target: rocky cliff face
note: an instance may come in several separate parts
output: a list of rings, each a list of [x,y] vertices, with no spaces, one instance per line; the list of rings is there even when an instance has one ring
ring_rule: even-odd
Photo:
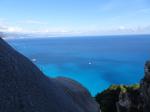
[[[117,112],[143,112],[142,103],[142,101],[140,93],[140,88],[128,88],[126,92],[121,92],[119,95],[119,99],[116,103]]]
[[[143,79],[141,80],[140,84],[130,86],[120,85],[114,85],[109,88],[103,92],[97,95],[96,97],[97,103],[98,101],[101,106],[101,108],[102,112],[150,112],[150,61],[147,61],[145,65],[145,75]]]
[[[142,99],[143,103],[142,101],[143,105],[142,103],[143,111],[144,112],[150,112],[150,61],[148,61],[145,65],[145,77],[142,79],[140,84],[141,86],[140,91],[141,89],[141,95]]]
[[[54,79],[46,77],[36,66],[25,57],[16,51],[0,38],[0,112],[100,112],[99,107],[95,101],[93,99],[90,94],[83,86],[76,82],[72,80],[64,78],[58,78]]]

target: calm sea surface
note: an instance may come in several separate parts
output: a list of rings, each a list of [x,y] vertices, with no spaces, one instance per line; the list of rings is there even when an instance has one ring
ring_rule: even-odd
[[[72,78],[78,81],[84,85],[94,96],[98,92],[103,90],[112,84],[127,84],[138,83],[143,76],[144,64],[146,60],[150,59],[150,35],[140,35],[136,36],[102,36],[96,37],[92,36],[84,37],[71,37],[51,38],[29,39],[19,39],[7,40],[13,47],[26,56],[32,61],[48,76],[53,77],[62,76]]]

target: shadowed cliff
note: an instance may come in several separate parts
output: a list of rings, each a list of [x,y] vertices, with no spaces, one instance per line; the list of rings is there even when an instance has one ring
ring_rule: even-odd
[[[100,112],[99,107],[90,94],[84,87],[75,81],[65,78],[58,78],[54,79],[46,77],[36,66],[25,57],[16,51],[0,38],[0,112]]]

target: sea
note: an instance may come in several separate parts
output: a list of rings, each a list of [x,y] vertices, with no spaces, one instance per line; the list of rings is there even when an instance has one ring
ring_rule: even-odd
[[[15,38],[17,39],[7,39],[7,42],[18,51],[23,54],[27,57],[46,75],[53,78],[58,77],[67,77],[77,81],[87,88],[93,96],[109,87],[110,85],[115,84],[125,84],[129,85],[132,84],[139,83],[144,74],[144,65],[147,60],[150,60],[150,35],[119,35],[117,36],[83,36],[61,37],[47,37],[35,38],[37,37],[29,38],[25,37],[21,39]]]

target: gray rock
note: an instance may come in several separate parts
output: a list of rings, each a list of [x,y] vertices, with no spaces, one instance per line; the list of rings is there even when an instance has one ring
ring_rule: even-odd
[[[90,94],[83,86],[76,82],[72,80],[65,78],[57,78],[55,79],[47,77],[31,62],[25,57],[16,51],[0,38],[0,112],[100,112],[99,107]]]
[[[130,112],[131,104],[131,98],[130,100],[129,96],[127,92],[124,93],[122,91],[119,95],[119,101],[116,103],[117,109],[118,112]]]

